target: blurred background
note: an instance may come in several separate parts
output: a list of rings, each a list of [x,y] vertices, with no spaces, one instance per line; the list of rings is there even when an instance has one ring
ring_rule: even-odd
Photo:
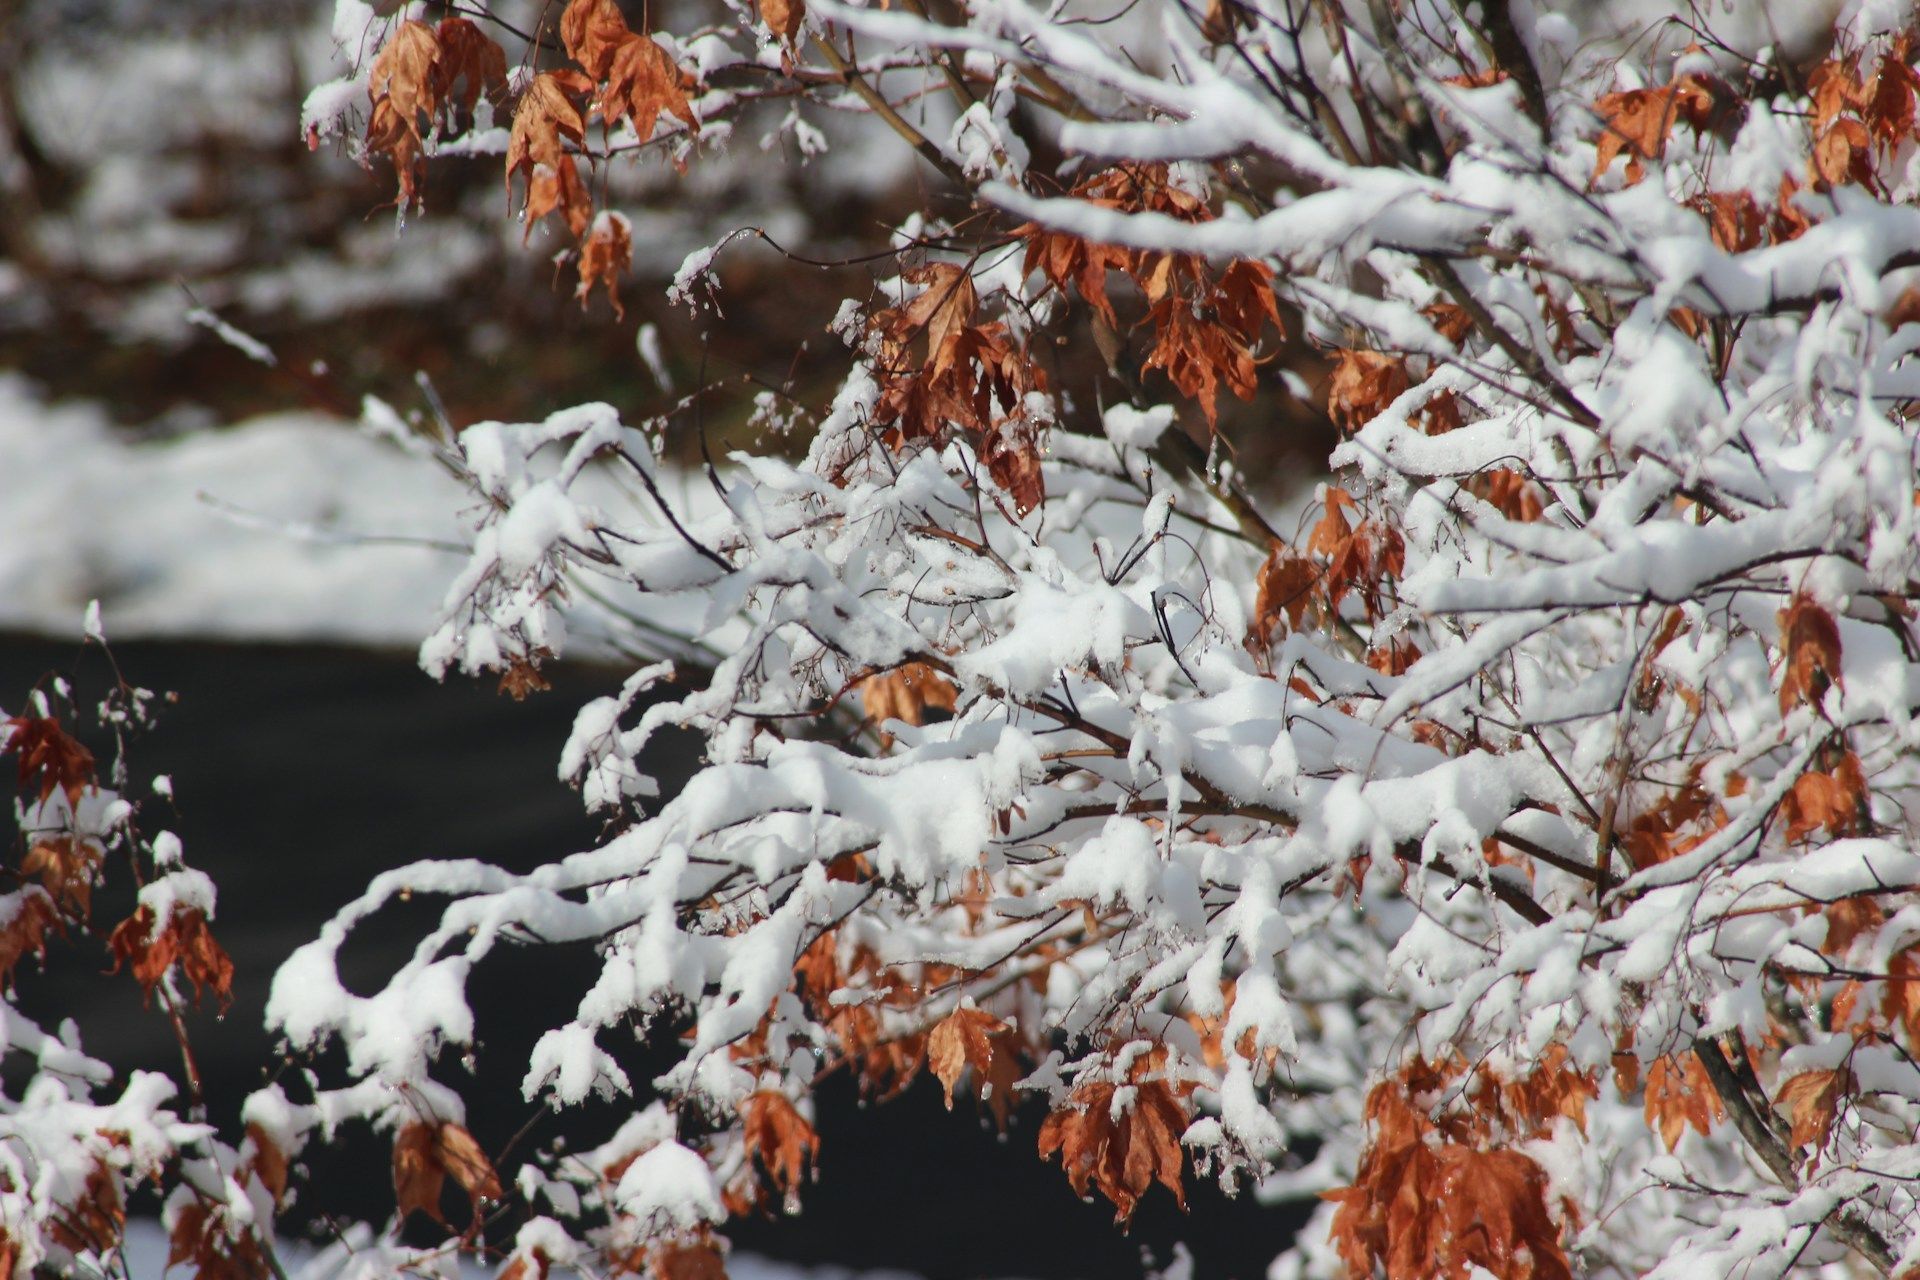
[[[422,857],[460,855],[525,868],[591,844],[597,832],[554,769],[575,708],[617,688],[627,669],[572,660],[549,670],[554,688],[519,704],[473,683],[434,684],[411,659],[456,566],[464,494],[441,471],[358,428],[369,395],[407,416],[524,421],[585,400],[611,401],[631,423],[662,414],[671,450],[796,447],[752,411],[757,394],[773,386],[817,406],[845,372],[844,350],[824,324],[892,267],[866,259],[913,212],[962,209],[894,139],[845,119],[817,121],[828,148],[810,160],[784,107],[701,153],[684,174],[654,160],[596,175],[634,224],[635,260],[618,320],[602,296],[583,311],[552,258],[560,242],[510,219],[497,156],[432,164],[423,212],[397,220],[390,169],[365,170],[336,139],[310,151],[299,127],[305,94],[345,71],[330,32],[331,0],[0,0],[0,710],[10,715],[48,672],[72,681],[84,705],[114,678],[102,653],[79,642],[83,611],[98,599],[117,664],[132,682],[178,695],[132,756],[135,788],[168,774],[187,857],[221,886],[216,932],[239,967],[234,1006],[189,1018],[216,1123],[232,1128],[247,1090],[307,1064],[282,1058],[259,1025],[274,966],[380,870]],[[1291,1213],[1196,1185],[1185,1217],[1156,1192],[1124,1236],[1104,1204],[1082,1204],[1032,1147],[1039,1117],[1024,1113],[1004,1140],[925,1081],[892,1103],[865,1107],[847,1089],[822,1096],[820,1177],[798,1218],[741,1223],[730,1233],[740,1250],[798,1265],[894,1269],[945,1278],[1261,1274],[1291,1228]],[[565,1138],[567,1123],[539,1115],[518,1094],[526,1055],[556,996],[578,989],[591,957],[552,949],[500,958],[474,984],[481,1040],[467,1094],[474,1129],[493,1152],[533,1118],[532,1142]],[[20,1001],[37,1018],[75,1018],[88,1050],[124,1069],[179,1070],[172,1033],[126,975],[107,982],[104,932],[132,908],[121,876],[94,908],[100,934],[59,943],[45,972],[20,967]],[[1319,411],[1279,389],[1224,415],[1247,460],[1276,486],[1314,478],[1331,436]],[[308,1163],[327,1201],[378,1218],[391,1208],[384,1148],[356,1138]],[[744,227],[759,228],[720,256],[715,310],[670,305],[665,291],[686,255]],[[398,910],[346,954],[350,979],[370,990],[397,964],[419,925]],[[684,745],[664,742],[652,764],[668,792],[694,763]],[[296,1203],[290,1230],[326,1239],[330,1225]],[[219,334],[204,312],[252,336],[271,358]],[[716,389],[690,414],[679,396],[700,385]],[[1302,349],[1287,360],[1311,380],[1317,357]],[[539,4],[498,6],[529,27]]]

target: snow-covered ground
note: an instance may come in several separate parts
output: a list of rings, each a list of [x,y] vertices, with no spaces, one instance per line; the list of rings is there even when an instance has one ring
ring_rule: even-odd
[[[855,1271],[838,1266],[804,1267],[737,1252],[727,1258],[729,1280],[919,1280],[913,1273],[890,1270]],[[166,1271],[168,1240],[159,1222],[152,1220],[133,1220],[127,1224],[125,1261],[131,1280],[159,1280]],[[283,1239],[276,1250],[290,1280],[330,1280],[350,1268],[350,1249],[344,1244],[323,1249]],[[462,1267],[463,1280],[489,1280],[499,1268],[470,1263]]]
[[[99,599],[113,635],[334,641],[411,647],[431,628],[435,608],[460,561],[458,541],[465,491],[435,465],[317,414],[283,414],[168,440],[131,443],[95,405],[47,403],[18,375],[0,373],[0,628],[77,636],[88,601]]]

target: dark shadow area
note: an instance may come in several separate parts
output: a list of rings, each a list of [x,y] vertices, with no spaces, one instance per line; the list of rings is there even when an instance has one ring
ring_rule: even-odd
[[[329,1084],[344,1081],[338,1048],[312,1063],[279,1056],[260,1024],[276,966],[381,871],[423,858],[466,857],[523,870],[594,843],[598,828],[554,770],[577,707],[620,686],[621,671],[564,665],[549,668],[552,690],[515,704],[484,682],[433,683],[404,655],[333,648],[117,642],[113,652],[130,682],[179,694],[131,754],[133,793],[145,794],[156,771],[172,777],[179,815],[163,822],[163,803],[148,809],[147,830],[169,827],[184,839],[186,861],[212,875],[221,891],[215,932],[238,968],[233,1005],[222,1018],[208,1004],[188,1019],[214,1121],[233,1134],[240,1100],[267,1078],[283,1078],[295,1095],[300,1071],[312,1065]],[[798,1216],[735,1222],[727,1232],[739,1248],[793,1262],[909,1269],[936,1280],[1016,1275],[1036,1280],[1140,1276],[1144,1249],[1163,1266],[1177,1238],[1193,1249],[1197,1277],[1257,1278],[1300,1220],[1294,1210],[1267,1208],[1190,1179],[1186,1215],[1158,1188],[1144,1200],[1129,1235],[1113,1226],[1111,1205],[1078,1201],[1057,1165],[1040,1163],[1034,1147],[1042,1111],[1029,1102],[1003,1139],[965,1102],[948,1113],[936,1083],[925,1078],[896,1100],[866,1106],[847,1081],[833,1081],[819,1094],[820,1174]],[[520,1079],[538,1034],[565,1017],[598,970],[589,947],[502,948],[478,967],[469,989],[480,1035],[470,1078],[451,1062],[439,1074],[466,1096],[475,1136],[494,1154],[524,1129],[517,1152],[561,1138],[604,1139],[631,1101],[556,1117],[521,1098]],[[94,934],[55,943],[44,974],[29,959],[17,973],[21,1006],[50,1027],[74,1017],[88,1051],[124,1072],[141,1067],[180,1077],[180,1056],[164,1016],[143,1006],[131,976],[103,979],[106,933],[133,908],[124,868],[116,868],[94,901]],[[303,1181],[336,1210],[381,1221],[393,1208],[385,1141],[356,1130],[334,1149],[310,1148]],[[63,674],[89,706],[113,678],[97,648],[0,636],[0,706],[12,713],[43,672]],[[407,958],[438,904],[419,900],[383,911],[343,957],[343,979],[367,992]],[[649,766],[669,795],[693,769],[690,746],[663,741]],[[629,1046],[616,1052],[638,1083],[669,1066],[671,1049]],[[291,1225],[325,1235],[296,1203]],[[107,745],[88,734],[105,768]]]

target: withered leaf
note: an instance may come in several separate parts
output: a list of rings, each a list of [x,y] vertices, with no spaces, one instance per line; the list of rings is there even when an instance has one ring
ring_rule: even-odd
[[[1807,596],[1796,593],[1788,607],[1777,614],[1781,635],[1781,647],[1785,660],[1782,671],[1779,698],[1780,709],[1784,713],[1800,702],[1819,708],[1829,686],[1840,682],[1842,650],[1838,626],[1831,614]]]
[[[34,843],[20,867],[22,877],[37,876],[63,915],[72,920],[83,922],[88,918],[95,875],[103,856],[101,848],[93,841],[69,835],[43,837]]]
[[[1790,1141],[1795,1148],[1810,1146],[1817,1150],[1824,1147],[1837,1120],[1839,1106],[1852,1091],[1854,1084],[1851,1072],[1844,1067],[1803,1072],[1793,1076],[1782,1085],[1775,1102],[1787,1108],[1791,1119]]]
[[[638,137],[643,142],[653,137],[659,116],[668,113],[696,134],[700,124],[685,93],[691,81],[656,40],[649,36],[630,35],[615,48],[609,60],[605,87],[600,99],[600,113],[609,129],[623,117],[629,118]]]
[[[0,989],[11,989],[16,966],[29,952],[44,960],[47,933],[62,931],[59,914],[51,897],[43,890],[29,889],[9,896],[9,913],[0,928]]]
[[[470,1196],[477,1217],[483,1203],[497,1201],[503,1197],[504,1190],[493,1166],[469,1131],[459,1124],[443,1123],[435,1131],[435,1158],[440,1167]]]
[[[957,689],[945,676],[925,663],[911,662],[866,678],[859,686],[867,723],[877,727],[892,719],[917,726],[929,723],[931,712],[943,712],[949,718],[957,706]]]
[[[1353,433],[1384,411],[1392,401],[1412,385],[1404,360],[1400,357],[1373,351],[1343,349],[1335,352],[1335,366],[1328,385],[1328,410],[1336,425],[1346,432]]]
[[[572,156],[563,156],[557,167],[537,166],[533,171],[528,184],[525,210],[526,230],[523,241],[537,222],[548,214],[557,211],[561,213],[571,234],[577,238],[587,230],[592,216],[591,199]]]
[[[1866,826],[1870,818],[1867,787],[1860,760],[1854,752],[1847,752],[1831,771],[1809,770],[1796,779],[1780,808],[1787,825],[1786,838],[1792,844],[1823,828],[1836,837],[1852,834]]]
[[[1117,1086],[1107,1081],[1089,1081],[1076,1088],[1066,1107],[1049,1115],[1039,1133],[1039,1154],[1044,1160],[1058,1154],[1073,1190],[1083,1197],[1096,1188],[1116,1206],[1116,1223],[1130,1220],[1141,1197],[1156,1181],[1169,1190],[1184,1209],[1183,1152],[1179,1141],[1189,1122],[1186,1098],[1193,1086],[1164,1079],[1165,1049],[1157,1049],[1136,1059],[1130,1071],[1131,1104],[1115,1114]]]
[[[569,140],[577,146],[584,142],[585,120],[577,103],[593,86],[576,72],[549,72],[537,76],[522,96],[513,119],[505,172],[509,190],[515,176],[524,174],[527,181],[527,235],[537,219],[560,207],[577,236],[586,228],[592,204],[564,143]]]
[[[207,988],[220,998],[222,1009],[231,1003],[234,966],[214,937],[201,910],[175,907],[160,926],[150,907],[143,905],[116,927],[108,941],[114,960],[113,973],[130,964],[132,974],[148,997],[175,962],[194,985],[196,1002]]]
[[[817,1134],[784,1094],[771,1090],[760,1090],[748,1096],[741,1104],[742,1134],[747,1148],[782,1194],[793,1194],[802,1183],[808,1166],[817,1159],[820,1143]]]
[[[505,51],[472,21],[458,16],[441,20],[436,32],[440,52],[434,68],[434,87],[442,108],[451,105],[470,115],[483,94],[491,95],[504,92],[507,83]]]
[[[440,46],[433,28],[421,21],[410,19],[401,23],[373,61],[369,74],[368,91],[372,102],[390,101],[402,122],[417,131],[420,117],[432,117],[439,106],[438,81],[434,68],[440,57]]]
[[[1017,1038],[1007,1023],[975,1007],[961,1007],[935,1026],[927,1038],[927,1064],[945,1088],[948,1110],[952,1108],[956,1086],[966,1071],[973,1070],[978,1094],[984,1097],[994,1114],[997,1126],[1004,1132],[1013,1102],[1013,1088],[1023,1073],[1016,1051]]]
[[[70,806],[77,806],[84,791],[95,784],[95,763],[91,751],[65,731],[56,717],[17,716],[6,721],[5,726],[10,732],[0,750],[17,754],[18,779],[22,791],[37,793],[38,802],[44,804],[56,790],[64,791]]]
[[[563,43],[569,55],[596,81],[605,79],[615,52],[632,34],[615,0],[571,0],[561,15],[560,30]]]
[[[717,1242],[705,1234],[690,1240],[671,1240],[660,1243],[651,1251],[648,1262],[649,1271],[655,1280],[728,1280],[724,1259]]]
[[[1663,157],[1671,130],[1677,122],[1686,122],[1697,130],[1705,128],[1715,102],[1709,86],[1697,76],[1687,75],[1666,86],[1623,91],[1603,95],[1595,105],[1604,125],[1596,143],[1596,161],[1592,179],[1602,176],[1615,158],[1624,153],[1628,158],[1625,174],[1628,186],[1638,183],[1644,176],[1644,161]]]
[[[1724,1115],[1723,1106],[1697,1057],[1690,1053],[1678,1056],[1670,1054],[1655,1059],[1646,1069],[1644,1110],[1647,1122],[1655,1127],[1667,1149],[1673,1150],[1689,1125],[1704,1137]]]
[[[804,0],[758,0],[761,20],[781,40],[792,43],[802,27],[806,12]]]
[[[580,280],[575,296],[585,310],[592,290],[597,285],[603,285],[617,319],[625,318],[618,291],[618,280],[621,273],[630,267],[632,255],[631,229],[627,217],[616,212],[603,211],[595,217],[589,234],[581,247],[578,267]]]
[[[439,1207],[446,1174],[438,1158],[434,1126],[416,1122],[404,1126],[396,1136],[392,1159],[393,1177],[398,1215],[403,1220],[416,1210],[439,1222],[445,1221]]]
[[[1266,649],[1280,633],[1283,619],[1289,630],[1297,631],[1309,607],[1313,604],[1312,593],[1321,571],[1307,558],[1285,544],[1275,546],[1257,573],[1254,619],[1249,637],[1260,650]]]

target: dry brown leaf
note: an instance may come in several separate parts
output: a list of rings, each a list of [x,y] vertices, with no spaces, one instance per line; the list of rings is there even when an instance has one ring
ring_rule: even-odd
[[[859,684],[866,721],[877,728],[893,718],[918,727],[930,721],[929,712],[943,712],[941,719],[950,718],[957,706],[957,688],[941,673],[924,663],[912,662],[866,678]]]
[[[749,1153],[756,1159],[776,1188],[787,1196],[797,1192],[808,1167],[817,1159],[820,1143],[817,1134],[784,1094],[771,1090],[760,1090],[748,1096],[741,1104],[742,1135]]]
[[[439,1207],[446,1174],[438,1158],[433,1125],[416,1122],[403,1127],[396,1137],[392,1159],[393,1179],[399,1217],[403,1220],[417,1209],[439,1223],[445,1221]]]
[[[528,235],[541,218],[556,211],[561,213],[571,234],[577,238],[586,232],[592,217],[591,199],[572,156],[564,156],[556,169],[538,165],[533,171],[528,184],[524,216]]]
[[[708,1234],[704,1233],[690,1240],[671,1240],[660,1243],[649,1253],[648,1270],[655,1280],[726,1280],[727,1275],[723,1256],[717,1242]]]
[[[1189,1121],[1187,1098],[1193,1087],[1189,1082],[1169,1082],[1165,1077],[1166,1050],[1157,1048],[1136,1058],[1129,1072],[1130,1103],[1116,1114],[1117,1086],[1108,1081],[1090,1081],[1076,1087],[1066,1107],[1049,1115],[1040,1129],[1038,1147],[1043,1160],[1058,1154],[1072,1189],[1083,1197],[1095,1189],[1116,1206],[1116,1223],[1129,1222],[1140,1199],[1156,1181],[1169,1190],[1184,1209],[1183,1154],[1180,1141]]]
[[[443,1123],[436,1129],[434,1157],[439,1166],[467,1193],[472,1202],[476,1221],[484,1203],[498,1201],[504,1196],[504,1190],[493,1166],[469,1131],[459,1124]]]
[[[16,966],[30,952],[44,961],[47,932],[62,932],[59,915],[52,898],[44,892],[30,890],[12,896],[11,913],[0,926],[0,990],[11,990]]]
[[[91,895],[97,870],[103,857],[103,850],[93,841],[68,835],[42,837],[32,845],[20,868],[21,877],[37,876],[63,916],[73,921],[84,922],[90,916]]]
[[[288,1157],[258,1124],[248,1123],[245,1128],[246,1141],[251,1145],[244,1165],[270,1193],[276,1206],[284,1202],[288,1178]]]
[[[1782,670],[1779,698],[1780,709],[1784,713],[1797,703],[1804,703],[1818,710],[1830,685],[1841,682],[1841,640],[1836,622],[1830,613],[1807,596],[1796,594],[1787,608],[1777,614],[1781,635],[1781,647],[1785,660]]]
[[[700,125],[685,93],[691,82],[664,48],[650,36],[630,35],[613,50],[608,62],[605,87],[599,101],[601,116],[609,129],[623,117],[629,118],[638,137],[643,143],[653,137],[659,116],[667,113],[683,123],[690,132],[697,133]]]
[[[927,1062],[945,1089],[948,1109],[952,1108],[955,1088],[965,1071],[974,1071],[978,1095],[984,1098],[994,1114],[997,1127],[1004,1133],[1011,1110],[1015,1085],[1024,1073],[1017,1052],[1017,1037],[1007,1023],[977,1008],[961,1007],[933,1028],[927,1039]]]
[[[1849,751],[1831,771],[1808,770],[1797,779],[1780,807],[1787,825],[1786,840],[1796,843],[1822,828],[1835,836],[1845,836],[1863,830],[1870,822],[1868,791],[1860,760],[1856,754]]]
[[[625,215],[604,210],[594,218],[590,233],[581,246],[578,268],[580,280],[575,296],[585,310],[592,290],[597,285],[604,286],[617,320],[625,317],[618,291],[618,280],[621,273],[630,267],[632,255],[631,226]],[[538,687],[546,687],[542,680]]]
[[[53,1217],[49,1224],[49,1234],[57,1244],[75,1253],[90,1252],[103,1257],[122,1243],[124,1232],[125,1210],[117,1180],[105,1162],[96,1159],[77,1198],[63,1206],[64,1211]]]
[[[1647,1122],[1655,1127],[1668,1151],[1673,1150],[1689,1125],[1704,1137],[1724,1115],[1723,1106],[1697,1057],[1690,1053],[1679,1056],[1669,1054],[1655,1059],[1646,1069],[1644,1109]]]
[[[1596,161],[1592,180],[1598,180],[1619,154],[1629,157],[1625,173],[1627,185],[1637,184],[1644,176],[1643,161],[1662,158],[1674,124],[1685,121],[1697,130],[1705,128],[1713,108],[1714,96],[1705,81],[1689,74],[1664,87],[1621,91],[1602,96],[1595,105],[1604,125],[1596,144]]]
[[[1297,631],[1310,606],[1314,604],[1312,593],[1321,573],[1311,560],[1284,544],[1275,546],[1257,573],[1254,622],[1249,634],[1250,641],[1261,651],[1266,650],[1280,633],[1283,618],[1288,630]]]
[[[1830,956],[1843,956],[1858,938],[1876,931],[1886,920],[1885,913],[1873,897],[1863,895],[1841,899],[1826,906],[1823,911],[1828,923],[1827,933],[1821,944],[1821,953]]]
[[[988,434],[982,449],[982,456],[995,483],[1014,500],[1015,515],[1022,518],[1045,503],[1045,486],[1040,449],[1031,427],[1022,416],[1016,416],[999,421]]]
[[[806,12],[804,0],[758,0],[761,21],[780,39],[791,44],[801,29]]]
[[[1865,123],[1851,118],[1842,118],[1823,130],[1814,142],[1810,161],[1811,173],[1817,189],[1845,185],[1874,186],[1874,178],[1871,157],[1871,140]]]
[[[576,72],[549,72],[537,76],[522,96],[513,119],[505,172],[509,190],[515,177],[524,174],[527,182],[526,236],[539,218],[557,208],[564,209],[570,227],[577,223],[576,236],[585,230],[592,204],[564,143],[570,141],[577,146],[584,142],[585,120],[578,103],[593,86]]]
[[[632,34],[615,0],[571,0],[561,15],[560,32],[567,52],[596,82],[605,79],[615,52]]]
[[[1328,411],[1337,427],[1351,435],[1386,409],[1390,403],[1412,384],[1404,360],[1400,357],[1373,351],[1341,349],[1334,353],[1334,367],[1328,386]]]
[[[1855,1088],[1852,1073],[1845,1068],[1801,1072],[1783,1083],[1776,1096],[1776,1102],[1787,1108],[1791,1119],[1790,1142],[1796,1148],[1812,1146],[1816,1151],[1824,1147],[1837,1120],[1839,1107]]]
[[[434,70],[434,89],[442,109],[451,106],[470,116],[482,95],[496,95],[504,92],[507,84],[505,53],[501,46],[489,37],[473,22],[465,18],[449,17],[441,21],[436,31],[439,54]]]
[[[44,804],[56,790],[64,791],[71,806],[77,806],[83,792],[95,784],[95,763],[91,751],[64,730],[56,717],[17,716],[3,722],[9,733],[0,749],[0,754],[16,752],[19,784],[23,794],[36,793],[38,801]]]
[[[1548,1182],[1545,1172],[1531,1157],[1514,1150],[1485,1150],[1442,1131],[1414,1101],[1432,1091],[1419,1081],[1405,1078],[1376,1085],[1367,1102],[1368,1141],[1353,1184],[1322,1195],[1338,1205],[1330,1235],[1354,1276],[1386,1275],[1387,1280],[1461,1280],[1480,1269],[1504,1280],[1572,1280],[1559,1229],[1548,1210]],[[1563,1202],[1563,1214],[1572,1219],[1571,1205]]]
[[[891,314],[896,317],[891,323],[893,336],[903,344],[922,334],[928,339],[928,360],[940,368],[944,351],[947,364],[952,362],[951,341],[972,326],[977,306],[977,295],[970,275],[962,266],[935,262],[903,272],[902,280],[924,286],[917,295]]]
[[[201,910],[176,907],[159,928],[152,910],[144,904],[115,928],[108,942],[115,959],[113,973],[128,965],[147,997],[176,962],[194,986],[196,1003],[205,989],[211,989],[219,999],[223,1010],[232,1002],[233,963],[215,939]]]
[[[368,90],[372,102],[390,101],[402,121],[417,131],[421,117],[432,118],[439,106],[438,80],[434,69],[440,57],[440,47],[433,28],[421,21],[409,19],[399,25],[374,60],[369,73]]]

